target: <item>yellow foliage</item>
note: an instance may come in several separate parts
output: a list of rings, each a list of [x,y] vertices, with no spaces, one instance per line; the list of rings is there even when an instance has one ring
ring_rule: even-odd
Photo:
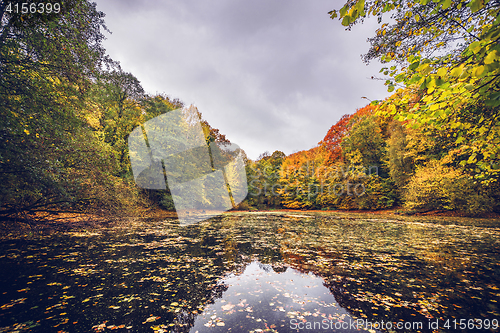
[[[491,210],[494,205],[494,201],[479,184],[475,184],[470,178],[459,169],[454,168],[443,165],[441,161],[431,160],[424,166],[418,168],[406,187],[406,191],[404,196],[405,202],[405,207],[414,210],[434,210],[438,209],[453,210],[459,210],[474,215]]]

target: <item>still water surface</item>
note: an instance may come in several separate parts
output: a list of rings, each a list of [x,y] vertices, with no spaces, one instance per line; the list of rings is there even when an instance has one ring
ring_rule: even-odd
[[[0,332],[105,332],[111,330],[134,332],[355,332],[354,327],[362,331],[388,331],[388,322],[396,332],[460,331],[460,318],[481,331],[497,331],[500,314],[500,221],[441,218],[432,222],[421,218],[369,218],[365,215],[330,213],[276,213],[232,213],[187,227],[179,227],[175,220],[156,221],[131,219],[97,232],[80,232],[10,240],[0,242]],[[376,330],[370,324],[386,324]]]

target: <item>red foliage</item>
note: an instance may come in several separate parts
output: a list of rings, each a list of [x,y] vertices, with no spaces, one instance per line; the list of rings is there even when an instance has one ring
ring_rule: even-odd
[[[328,160],[332,161],[340,159],[342,155],[342,152],[340,144],[342,140],[350,130],[353,124],[359,119],[367,115],[373,114],[375,107],[371,105],[368,105],[359,109],[353,114],[347,114],[341,117],[339,121],[334,125],[330,128],[325,137],[319,144],[323,145],[329,153]]]

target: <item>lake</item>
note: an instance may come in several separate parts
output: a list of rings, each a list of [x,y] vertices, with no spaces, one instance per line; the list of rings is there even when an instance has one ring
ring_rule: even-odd
[[[319,212],[233,212],[187,227],[180,227],[177,220],[124,219],[110,227],[96,230],[27,237],[0,242],[0,332],[106,332],[112,330],[131,332],[391,332],[499,331],[500,321],[500,221],[479,219],[411,217]]]

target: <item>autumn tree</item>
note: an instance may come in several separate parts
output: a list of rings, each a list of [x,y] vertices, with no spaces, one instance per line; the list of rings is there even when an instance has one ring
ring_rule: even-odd
[[[104,66],[113,64],[106,55],[101,43],[104,37],[101,31],[106,30],[103,19],[104,14],[96,10],[96,4],[83,0],[71,0],[63,2],[58,13],[16,13],[11,10],[16,1],[0,3],[0,115],[0,180],[3,185],[0,191],[1,214],[14,214],[21,211],[50,211],[63,208],[67,210],[84,207],[96,199],[97,192],[91,193],[85,190],[95,179],[104,178],[111,161],[106,147],[97,142],[87,123],[85,103],[89,88]]]
[[[392,121],[389,127],[389,136],[387,140],[387,166],[391,177],[396,187],[397,191],[402,192],[414,173],[416,168],[425,164],[432,157],[430,153],[433,148],[432,140],[425,135],[420,130],[405,127],[400,121]]]
[[[342,152],[341,145],[342,140],[348,133],[353,124],[359,119],[365,115],[373,113],[374,107],[370,105],[364,107],[359,109],[353,114],[347,114],[341,117],[337,123],[331,127],[324,138],[319,144],[325,147],[329,154],[328,159],[333,162],[337,160],[342,157]]]
[[[487,184],[497,179],[500,171],[500,137],[499,133],[500,79],[500,2],[477,0],[392,0],[388,1],[376,0],[353,0],[346,3],[341,9],[330,12],[332,18],[340,16],[343,25],[349,28],[370,16],[376,16],[381,24],[374,37],[370,39],[371,47],[363,60],[379,59],[384,63],[394,62],[392,66],[381,70],[388,78],[386,82],[391,92],[398,85],[419,89],[421,99],[410,108],[406,107],[411,96],[386,101],[382,114],[392,115],[400,121],[410,120],[409,126],[450,130],[457,144],[463,144],[463,149],[459,157],[461,165],[468,168],[468,172],[476,179]],[[390,21],[385,16],[390,13]]]
[[[281,186],[279,182],[282,171],[282,165],[286,157],[284,153],[280,151],[275,151],[271,154],[266,151],[260,155],[256,162],[248,161],[247,166],[248,192],[246,203],[251,207],[261,208],[266,207],[281,207],[281,198],[279,190],[280,190]]]
[[[317,146],[305,151],[300,151],[290,155],[285,158],[282,165],[280,184],[280,193],[283,206],[294,209],[314,209],[319,207],[318,196],[321,196],[322,186],[322,174],[326,159],[328,154],[323,146]]]
[[[123,177],[131,172],[128,156],[127,139],[130,132],[146,120],[147,116],[147,112],[143,104],[147,97],[138,79],[133,74],[123,71],[118,65],[115,69],[101,73],[92,87],[92,91],[91,98],[89,102],[89,109],[94,111],[88,116],[93,122],[97,122],[99,126],[94,126],[102,135],[104,142],[110,145],[114,152],[115,158],[118,162],[118,167],[115,171],[116,176]]]
[[[346,164],[358,165],[366,168],[375,167],[379,170],[378,172],[385,172],[384,167],[384,161],[386,150],[386,145],[381,135],[381,131],[376,121],[375,116],[369,116],[356,123],[350,131],[348,136],[344,137],[341,143],[342,150]]]

